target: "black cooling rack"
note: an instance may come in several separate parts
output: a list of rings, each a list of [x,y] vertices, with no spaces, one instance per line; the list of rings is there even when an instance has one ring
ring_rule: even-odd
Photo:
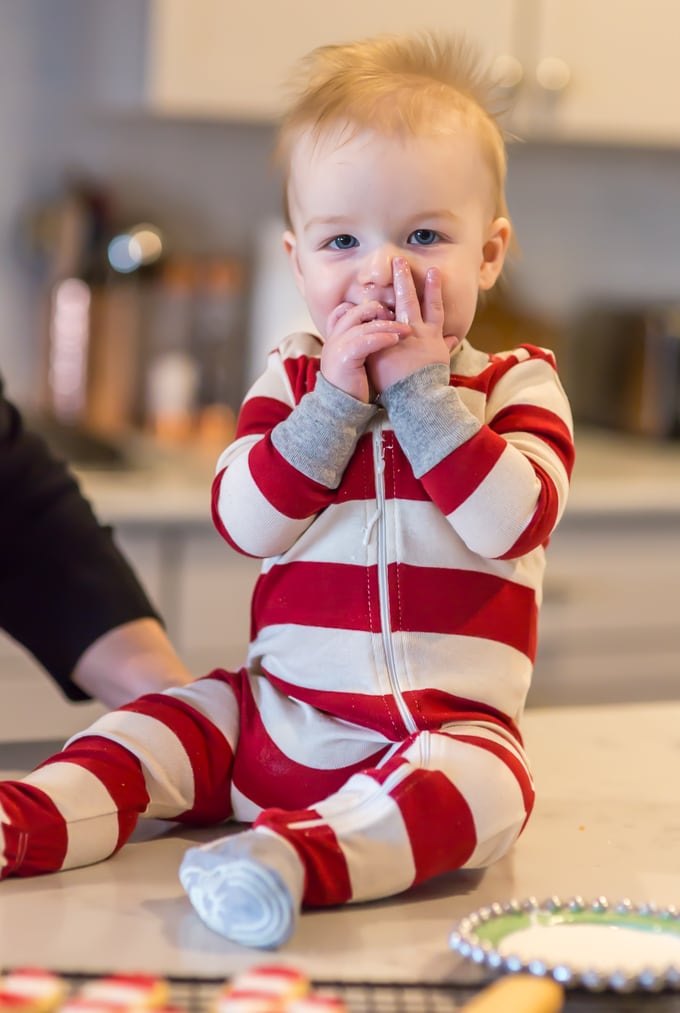
[[[335,996],[343,1000],[351,1013],[458,1013],[479,992],[479,988],[423,984],[408,984],[384,982],[354,982],[312,981],[314,992]],[[651,994],[639,993],[626,995],[611,993],[594,994],[585,992],[571,991],[566,994],[564,1013],[661,1013],[680,1013],[680,993]],[[205,979],[201,978],[164,976],[170,988],[170,1003],[187,1013],[211,1013],[212,1004],[217,992],[225,983],[226,978]],[[115,972],[103,971],[99,974],[63,973],[63,977],[74,993],[85,983]]]

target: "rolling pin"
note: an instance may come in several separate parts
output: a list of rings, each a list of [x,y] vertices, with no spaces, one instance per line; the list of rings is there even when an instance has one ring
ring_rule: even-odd
[[[551,979],[534,977],[528,974],[515,974],[500,979],[481,992],[461,1008],[461,1013],[559,1013],[564,1003],[564,989]]]

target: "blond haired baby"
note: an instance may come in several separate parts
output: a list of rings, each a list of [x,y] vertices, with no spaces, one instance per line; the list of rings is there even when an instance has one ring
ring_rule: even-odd
[[[565,507],[573,456],[571,414],[550,352],[528,344],[496,356],[475,350],[467,340],[480,293],[493,287],[501,272],[512,233],[504,196],[505,148],[482,75],[465,44],[427,36],[379,38],[315,51],[303,64],[277,150],[285,175],[288,226],[283,241],[317,333],[285,336],[242,405],[236,438],[219,459],[212,492],[213,522],[231,547],[264,561],[253,595],[250,648],[242,670],[216,670],[193,685],[146,697],[103,718],[29,778],[0,785],[3,875],[28,875],[100,860],[122,847],[140,815],[208,825],[234,820],[252,824],[187,852],[179,876],[199,916],[216,931],[247,946],[277,947],[290,937],[301,909],[387,897],[447,871],[484,867],[507,853],[527,823],[535,794],[519,728],[534,661],[546,544]]]

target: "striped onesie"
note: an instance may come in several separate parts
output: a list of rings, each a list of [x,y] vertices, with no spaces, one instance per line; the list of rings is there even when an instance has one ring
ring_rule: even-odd
[[[242,405],[236,440],[220,457],[212,493],[213,522],[235,550],[264,560],[252,599],[249,653],[240,672],[214,671],[192,685],[146,696],[102,718],[24,780],[0,784],[0,875],[33,875],[99,861],[122,847],[141,815],[203,825],[235,819],[253,827],[187,854],[181,878],[201,916],[225,935],[253,945],[277,945],[288,935],[226,930],[211,907],[221,888],[233,897],[239,886],[223,869],[242,860],[265,871],[257,890],[282,887],[294,909],[386,897],[448,870],[483,867],[501,857],[518,837],[532,809],[533,788],[519,729],[534,658],[546,545],[565,505],[573,457],[571,414],[550,352],[527,345],[499,355],[482,354],[465,341],[452,354],[451,368],[433,363],[387,389],[377,403],[360,403],[327,382],[319,372],[321,342],[310,334],[295,334],[276,349]],[[209,872],[211,891],[198,881]]]

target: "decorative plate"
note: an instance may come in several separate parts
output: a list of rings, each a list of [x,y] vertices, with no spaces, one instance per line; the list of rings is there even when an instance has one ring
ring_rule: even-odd
[[[628,899],[612,904],[603,896],[590,903],[576,897],[565,901],[553,897],[541,904],[532,898],[484,907],[460,921],[449,936],[450,947],[463,957],[501,973],[521,972],[550,977],[566,987],[579,987],[594,991],[613,990],[619,992],[680,989],[680,912],[675,908],[661,908],[651,903],[635,905]]]

